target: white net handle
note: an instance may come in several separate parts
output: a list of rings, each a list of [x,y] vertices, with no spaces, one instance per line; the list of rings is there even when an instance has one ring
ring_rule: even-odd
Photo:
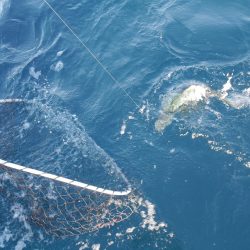
[[[95,186],[91,185],[81,182],[75,181],[71,179],[66,178],[52,174],[41,171],[16,164],[0,159],[0,167],[1,165],[10,169],[14,169],[18,171],[25,172],[34,175],[61,182],[70,185],[88,190],[95,192],[104,194],[112,196],[125,196],[132,192],[130,188],[128,190],[122,191],[115,191],[107,189],[105,189]]]

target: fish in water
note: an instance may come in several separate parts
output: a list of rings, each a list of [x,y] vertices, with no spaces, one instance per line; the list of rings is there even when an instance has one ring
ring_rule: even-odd
[[[236,108],[230,100],[226,98],[225,92],[222,90],[217,92],[212,90],[212,89],[205,85],[192,85],[188,87],[178,94],[169,102],[166,101],[166,98],[164,98],[159,116],[155,124],[155,129],[159,132],[163,132],[165,128],[171,124],[175,114],[191,107],[195,107],[199,103],[203,102],[207,102],[211,98],[216,98],[220,100],[224,103],[233,107]]]

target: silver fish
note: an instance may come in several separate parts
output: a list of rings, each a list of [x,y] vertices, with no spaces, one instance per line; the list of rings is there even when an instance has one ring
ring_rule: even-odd
[[[222,92],[216,92],[212,90],[212,89],[205,85],[191,85],[185,89],[179,94],[178,94],[169,102],[167,101],[167,97],[165,97],[162,103],[162,107],[157,120],[155,123],[155,127],[156,131],[161,132],[163,132],[165,128],[171,124],[173,120],[175,114],[184,110],[188,109],[188,108],[197,106],[198,103],[208,101],[209,98],[215,97],[219,99],[228,104],[224,97]]]

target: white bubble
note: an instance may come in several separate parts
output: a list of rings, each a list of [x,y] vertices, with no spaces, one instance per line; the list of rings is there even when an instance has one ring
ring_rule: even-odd
[[[139,111],[142,115],[144,113],[146,106],[147,105],[143,105],[140,109]]]
[[[120,134],[123,135],[125,134],[126,128],[126,123],[124,120],[120,130]]]
[[[29,122],[25,122],[23,125],[23,129],[25,129],[26,130],[30,128],[30,123]]]
[[[175,152],[175,148],[172,148],[170,151],[171,155],[172,154]]]
[[[62,61],[58,61],[58,62],[52,65],[51,64],[51,68],[50,66],[51,70],[58,72],[62,70],[64,67],[64,65]]]
[[[249,161],[244,164],[247,168],[250,168],[250,161]]]
[[[100,244],[93,244],[92,246],[92,250],[99,250],[100,248]]]
[[[29,74],[34,78],[38,80],[41,74],[41,71],[35,71],[35,68],[34,67],[30,67],[29,70]]]
[[[57,57],[60,57],[64,52],[64,50],[59,51],[57,53]]]
[[[133,232],[135,229],[135,227],[130,227],[132,228],[127,228],[126,233],[128,234],[133,233]]]

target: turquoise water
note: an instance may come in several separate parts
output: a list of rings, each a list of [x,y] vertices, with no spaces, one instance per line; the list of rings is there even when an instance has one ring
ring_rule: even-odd
[[[0,98],[21,98],[32,100],[32,105],[5,105],[0,107],[0,126],[1,139],[0,158],[53,173],[105,187],[119,189],[126,188],[127,179],[142,199],[151,201],[156,211],[155,221],[169,224],[166,230],[152,230],[143,227],[143,218],[135,216],[108,229],[67,239],[58,239],[46,234],[31,223],[15,202],[0,195],[0,248],[11,249],[85,249],[110,249],[130,249],[245,250],[249,249],[250,183],[249,129],[250,45],[250,1],[211,1],[199,0],[107,1],[74,0],[48,1],[115,77],[119,83],[114,82],[82,46],[42,0],[1,0],[0,5]],[[204,84],[216,91],[221,90],[227,81],[233,86],[229,91],[235,102],[240,100],[244,105],[238,110],[214,99],[176,115],[173,123],[160,134],[154,130],[164,95],[170,96],[191,84]],[[124,89],[143,110],[143,115],[123,91]],[[126,177],[111,170],[118,167]],[[126,233],[127,228],[135,228],[132,233]]]

